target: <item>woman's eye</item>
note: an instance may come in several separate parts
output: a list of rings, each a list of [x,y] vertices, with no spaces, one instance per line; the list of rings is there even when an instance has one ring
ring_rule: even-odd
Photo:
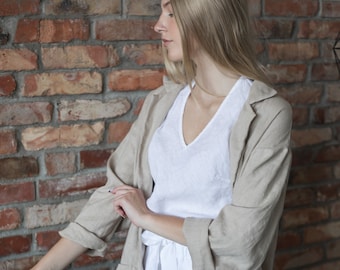
[[[174,18],[174,14],[172,13],[168,13],[168,16],[172,18],[173,16]]]

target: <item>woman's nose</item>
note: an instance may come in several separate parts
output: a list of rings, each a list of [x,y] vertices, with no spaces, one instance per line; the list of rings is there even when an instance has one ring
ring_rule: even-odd
[[[166,30],[166,28],[164,24],[161,19],[161,17],[160,17],[154,27],[154,31],[158,33],[161,33]]]

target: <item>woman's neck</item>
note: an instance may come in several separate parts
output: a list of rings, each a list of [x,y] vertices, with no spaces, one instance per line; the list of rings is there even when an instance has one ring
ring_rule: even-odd
[[[195,61],[197,67],[195,80],[196,84],[195,88],[200,91],[204,92],[205,94],[217,97],[223,97],[227,96],[234,84],[239,79],[240,75],[219,66],[209,57],[205,54],[201,54]]]

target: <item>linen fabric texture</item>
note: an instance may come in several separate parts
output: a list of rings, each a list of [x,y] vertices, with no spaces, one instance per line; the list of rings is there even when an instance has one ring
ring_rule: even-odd
[[[216,218],[199,218],[189,217],[185,218],[183,230],[191,257],[193,270],[219,270],[226,269],[272,270],[279,222],[282,212],[287,182],[291,162],[290,135],[292,120],[292,113],[290,105],[278,95],[275,90],[259,81],[254,81],[250,90],[249,96],[231,132],[230,139],[230,177],[232,184],[232,203],[223,207]],[[153,91],[147,96],[140,114],[127,135],[107,162],[107,184],[95,191],[77,218],[67,228],[60,232],[61,236],[76,242],[89,249],[89,253],[95,255],[104,255],[107,243],[116,231],[129,228],[121,260],[117,270],[142,270],[145,248],[141,239],[142,229],[130,224],[128,219],[122,219],[113,209],[112,195],[108,190],[123,184],[131,185],[142,190],[147,198],[152,194],[153,182],[148,165],[148,150],[150,141],[155,131],[163,122],[178,93],[184,86],[173,83],[165,77],[161,87]]]

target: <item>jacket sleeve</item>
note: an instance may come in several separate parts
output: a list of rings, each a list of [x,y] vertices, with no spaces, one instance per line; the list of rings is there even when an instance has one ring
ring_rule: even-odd
[[[136,171],[136,162],[140,162],[138,158],[141,146],[141,141],[144,133],[145,123],[148,117],[148,106],[149,100],[147,96],[141,112],[139,116],[124,139],[110,157],[107,164],[107,183],[95,191],[87,202],[74,222],[70,223],[67,228],[60,232],[61,236],[69,239],[89,249],[89,254],[103,256],[107,247],[106,242],[112,237],[113,233],[122,227],[127,228],[130,224],[127,218],[123,220],[114,210],[113,205],[113,196],[108,190],[120,185],[125,184],[151,191],[152,181],[148,181],[144,179],[143,183],[135,178]]]
[[[250,127],[250,134],[244,150],[243,156],[238,168],[233,188],[233,199],[231,205],[226,205],[214,220],[205,219],[187,218],[184,224],[184,232],[192,259],[194,269],[260,269],[272,240],[275,236],[282,211],[285,193],[291,160],[290,143],[291,117],[291,107],[284,102],[279,102],[280,108],[264,110],[254,120]],[[250,138],[254,133],[257,139]],[[273,114],[268,113],[273,111]]]

